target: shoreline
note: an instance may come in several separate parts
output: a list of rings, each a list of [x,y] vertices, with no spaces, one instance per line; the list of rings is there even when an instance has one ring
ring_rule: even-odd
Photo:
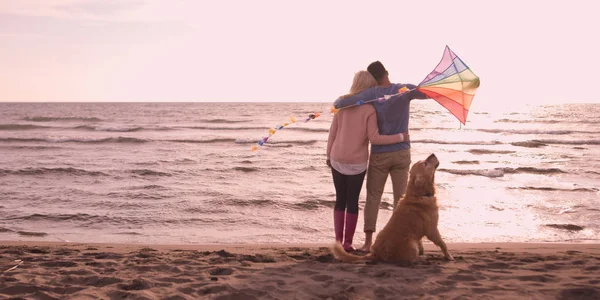
[[[476,298],[503,299],[600,299],[600,244],[564,243],[471,243],[447,244],[456,261],[451,262],[444,260],[439,249],[432,244],[425,244],[425,255],[410,266],[377,262],[341,263],[333,258],[327,244],[235,244],[181,245],[87,243],[16,241],[0,241],[0,297],[15,297],[39,299],[95,299],[99,298],[160,299],[398,299]]]
[[[91,246],[110,247],[121,250],[129,250],[138,248],[151,247],[167,251],[179,249],[186,250],[205,250],[210,251],[224,249],[232,250],[233,249],[251,249],[274,248],[278,249],[289,248],[315,248],[330,247],[332,243],[245,243],[231,244],[227,243],[219,244],[215,243],[203,244],[172,244],[150,243],[107,243],[101,242],[97,243],[79,242],[47,241],[26,241],[0,240],[0,247],[5,246],[14,247],[18,246],[41,247],[56,247],[61,246],[68,247]],[[575,246],[584,249],[600,249],[600,241],[583,242],[579,241],[577,242],[513,242],[515,243],[500,242],[447,243],[448,247],[461,251],[468,250],[494,249],[499,248],[507,250],[515,250],[534,249],[538,250],[550,248],[561,250]],[[425,249],[434,250],[439,249],[429,241],[424,239],[424,245]]]

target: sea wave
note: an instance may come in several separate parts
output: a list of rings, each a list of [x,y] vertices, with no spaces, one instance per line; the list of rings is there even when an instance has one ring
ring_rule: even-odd
[[[537,187],[527,186],[523,186],[521,187],[510,187],[507,189],[528,190],[547,191],[551,191],[572,192],[598,192],[599,190],[600,189],[594,188],[579,188],[567,189],[563,188],[547,187]]]
[[[466,165],[471,164],[480,164],[480,162],[476,160],[474,161],[462,160],[460,161],[453,161],[453,163],[463,165],[468,164]]]
[[[174,130],[180,128],[194,128],[192,127],[179,127],[157,126],[120,125],[92,125],[90,124],[74,126],[51,126],[28,124],[0,124],[0,130],[8,131],[31,130],[74,130],[93,131],[116,132],[126,132],[149,131],[161,131]],[[227,130],[227,128],[221,128],[215,127],[214,130]],[[208,126],[203,128],[209,128]]]
[[[533,148],[537,148],[547,146],[549,145],[538,141],[522,141],[520,142],[512,142],[511,145],[519,147]]]
[[[157,140],[129,137],[112,137],[95,139],[91,138],[15,138],[11,137],[5,138],[0,138],[0,143],[15,143],[19,142],[24,143],[78,143],[91,144],[114,143],[143,143],[161,141],[161,142],[184,143],[200,144],[217,143],[228,143],[247,144],[256,143],[258,140],[250,139],[220,138],[198,139],[177,139]],[[302,141],[278,141],[268,142],[267,145],[276,145],[278,144],[287,145],[291,144],[296,145],[310,145],[321,141],[319,140],[306,140]]]
[[[437,144],[441,144],[460,145],[496,145],[503,144],[502,142],[494,140],[492,141],[454,141],[436,140],[425,139],[421,140],[411,140],[411,143],[416,143]]]
[[[120,198],[124,199],[143,200],[159,200],[171,198],[171,196],[167,195],[160,194],[156,192],[147,193],[141,192],[111,192],[106,195],[110,198]],[[119,203],[119,205],[125,204],[123,203]],[[132,204],[134,205],[138,205],[138,204]],[[144,205],[140,205],[139,204],[140,207]],[[131,206],[131,204],[128,205]]]
[[[251,122],[248,120],[234,120],[218,118],[216,119],[203,119],[199,120],[199,122],[204,123],[212,123],[223,124],[238,123]]]
[[[90,215],[85,213],[69,214],[45,214],[36,213],[28,215],[11,217],[6,220],[12,220],[35,221],[52,221],[56,222],[63,221],[89,221],[95,219],[100,219],[104,217],[100,216]]]
[[[547,139],[543,139],[541,140],[533,140],[533,142],[548,144],[571,145],[600,145],[600,139],[580,140],[561,140]]]
[[[54,150],[63,148],[64,147],[56,146],[47,146],[29,145],[31,146],[23,145],[0,145],[0,148],[8,149],[12,149],[31,150],[45,150],[52,149]]]
[[[43,122],[62,121],[74,121],[95,122],[99,122],[103,121],[102,119],[95,117],[49,117],[36,116],[32,117],[26,117],[22,120],[34,122]]]
[[[0,138],[0,142],[36,142],[59,143],[115,143],[144,143],[149,141],[149,140],[130,137],[111,137],[107,138],[96,139],[78,138]]]
[[[531,174],[548,175],[568,173],[558,168],[546,168],[524,167],[510,168],[506,168],[482,169],[443,169],[445,168],[438,169],[438,171],[458,175],[468,175],[483,176],[493,178],[498,177],[502,177],[506,174]]]
[[[123,127],[115,126],[110,127],[106,126],[83,125],[82,125],[74,127],[71,129],[80,130],[98,131],[115,132],[133,132],[140,131],[148,129],[140,126],[127,127],[127,126]]]
[[[327,133],[329,132],[329,128],[318,128],[300,127],[288,127],[290,128],[285,128],[285,130],[295,131],[312,132],[316,132]]]
[[[218,126],[220,127],[214,126],[178,126],[174,128],[181,129],[203,130],[225,131],[232,131],[253,130],[268,130],[269,128],[270,127],[262,126],[248,126],[228,127]]]
[[[534,148],[542,147],[547,146],[551,144],[562,145],[600,145],[600,139],[572,140],[568,140],[546,139],[535,139],[533,140],[522,141],[516,142],[512,142],[511,145],[516,146]]]
[[[198,143],[202,144],[209,143],[222,143],[233,142],[237,142],[237,140],[232,138],[214,138],[212,139],[203,139],[199,140],[195,139],[184,139],[166,140],[164,140],[168,142],[185,143]]]
[[[565,123],[588,124],[599,124],[600,121],[589,118],[587,119],[574,119],[576,118],[568,119],[508,119],[500,119],[495,121],[495,123],[535,123],[548,124]]]
[[[32,130],[37,129],[52,128],[54,127],[38,125],[26,124],[0,124],[0,130],[4,130],[8,131],[13,130]]]
[[[516,168],[499,168],[502,170],[506,173],[511,174],[518,174],[522,173],[533,174],[544,174],[542,175],[551,174],[559,174],[568,173],[563,170],[558,168],[547,168],[525,167],[518,167]]]
[[[447,169],[441,168],[437,170],[439,171],[457,175],[471,175],[488,177],[493,178],[499,177],[503,177],[505,173],[504,174],[503,170],[497,169],[476,169],[472,170],[466,169]]]
[[[324,200],[317,199],[313,200],[306,200],[302,202],[295,203],[289,204],[289,208],[290,207],[295,210],[316,210],[323,207],[330,208],[334,208],[335,206],[335,201],[333,200]]]
[[[170,173],[163,172],[151,170],[149,169],[136,169],[134,170],[130,170],[129,173],[135,174],[141,176],[164,176],[168,177],[173,175]]]
[[[590,131],[566,130],[555,130],[533,129],[475,129],[475,131],[485,132],[490,133],[499,133],[520,134],[524,134],[541,135],[545,134],[554,135],[562,135],[578,133],[584,133],[582,134],[591,133],[596,133],[598,132]]]
[[[477,155],[490,154],[511,154],[516,152],[517,151],[507,150],[501,150],[481,149],[469,149],[471,150],[467,150],[467,152]]]
[[[16,170],[12,170],[0,169],[0,174],[9,175],[37,175],[58,174],[62,174],[82,176],[107,176],[108,174],[102,172],[96,171],[92,171],[80,169],[70,167],[68,168],[25,168]]]
[[[34,213],[30,214],[10,217],[5,219],[6,220],[33,222],[50,222],[54,223],[65,222],[73,223],[74,222],[79,223],[83,226],[88,226],[94,224],[117,225],[132,225],[130,224],[140,225],[146,222],[138,218],[97,215],[84,213],[66,214],[50,214]]]
[[[245,172],[243,173],[255,172],[260,171],[260,168],[252,167],[234,167],[233,170],[240,171]]]
[[[266,146],[273,145],[277,145],[286,147],[289,145],[311,145],[323,141],[321,140],[297,140],[295,141],[269,141],[265,144]],[[235,143],[240,144],[253,144],[257,143],[257,140],[253,139],[237,139],[236,138]]]

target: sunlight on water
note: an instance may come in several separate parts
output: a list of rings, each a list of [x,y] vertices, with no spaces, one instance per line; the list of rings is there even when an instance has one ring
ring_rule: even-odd
[[[248,104],[224,103],[18,104],[2,103],[0,108],[0,239],[17,240],[95,241],[145,243],[247,243],[266,242],[329,243],[333,237],[332,214],[335,197],[330,171],[325,164],[325,150],[331,115],[325,115],[307,123],[298,123],[276,134],[256,153],[249,149],[271,129],[293,115],[299,118],[329,108],[327,103]],[[499,105],[493,109],[474,106],[465,127],[436,104],[426,100],[412,103],[411,131],[413,163],[435,152],[441,162],[436,177],[440,207],[440,230],[448,242],[492,242],[597,241],[600,231],[600,142],[599,135],[600,105],[526,106],[518,108]],[[382,228],[391,214],[392,190],[389,181],[383,196],[378,228]],[[361,243],[363,220],[360,216],[355,241]],[[365,199],[364,186],[360,199],[361,215]]]

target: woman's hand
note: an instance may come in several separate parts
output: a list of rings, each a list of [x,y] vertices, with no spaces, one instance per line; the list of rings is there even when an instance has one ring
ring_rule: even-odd
[[[410,136],[408,132],[403,132],[405,133],[400,133],[401,137],[402,135],[403,141],[401,142],[405,142],[410,141]]]

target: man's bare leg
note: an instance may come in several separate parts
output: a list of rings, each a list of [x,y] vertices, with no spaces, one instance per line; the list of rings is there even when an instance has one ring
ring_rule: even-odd
[[[389,162],[388,155],[370,155],[367,177],[367,194],[364,212],[364,221],[365,243],[359,250],[370,252],[373,240],[373,234],[376,230],[376,225],[381,199],[387,179],[389,170],[388,164]]]
[[[418,246],[419,256],[425,255],[424,254],[424,248],[423,244],[422,239],[418,241]]]
[[[363,251],[370,252],[370,251],[372,244],[373,231],[366,231],[365,234],[365,243],[359,250]]]

